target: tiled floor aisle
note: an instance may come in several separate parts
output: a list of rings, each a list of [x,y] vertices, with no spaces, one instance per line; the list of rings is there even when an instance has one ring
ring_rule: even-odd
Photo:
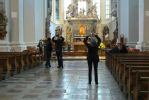
[[[104,60],[99,63],[98,71],[99,77],[99,84],[97,87],[93,82],[91,86],[88,85],[87,69],[87,65],[86,61],[82,60],[81,61],[77,60],[75,61],[65,61],[64,64],[64,69],[58,69],[54,66],[56,66],[55,62],[52,63],[52,68],[48,69],[43,66],[27,71],[8,79],[9,80],[1,81],[0,84],[0,100],[126,100],[121,92],[118,87],[118,86],[109,71],[105,66]]]

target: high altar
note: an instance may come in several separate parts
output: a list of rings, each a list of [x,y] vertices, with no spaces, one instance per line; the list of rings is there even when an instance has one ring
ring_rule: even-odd
[[[96,10],[96,4],[93,5],[93,4],[92,0],[73,0],[71,4],[69,5],[66,13],[67,21],[69,25],[67,27],[66,33],[66,37],[68,44],[70,44],[72,47],[74,51],[85,51],[86,49],[84,45],[83,41],[86,35],[87,35],[92,32],[96,32],[96,26],[98,21],[99,21]],[[79,3],[86,4],[86,6],[82,6],[82,8],[79,8],[78,5]]]

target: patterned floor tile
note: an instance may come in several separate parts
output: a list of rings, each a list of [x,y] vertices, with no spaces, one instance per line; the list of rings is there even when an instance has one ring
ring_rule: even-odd
[[[56,63],[52,61],[51,63],[52,67],[49,69],[45,68],[45,66],[43,65],[37,67],[30,70],[25,71],[20,74],[15,75],[15,76],[8,79],[0,82],[0,100],[126,100],[124,95],[122,93],[113,77],[106,66],[105,65],[105,61],[100,61],[98,68],[99,84],[95,86],[94,79],[94,73],[93,76],[93,81],[91,85],[87,85],[88,79],[88,69],[86,60],[80,60],[82,61],[74,60],[70,61],[68,60],[64,61],[64,68],[59,70],[56,66],[57,63]]]

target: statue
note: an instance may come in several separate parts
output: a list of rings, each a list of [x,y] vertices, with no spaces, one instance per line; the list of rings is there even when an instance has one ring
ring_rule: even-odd
[[[96,5],[95,3],[94,5],[89,8],[87,14],[89,17],[96,17],[97,16]]]
[[[68,46],[68,50],[70,50],[72,42],[72,31],[70,26],[67,26],[66,29],[66,41]]]
[[[115,38],[113,38],[111,43],[113,44],[111,45],[115,45],[117,41],[118,37],[118,29],[115,29],[114,33],[113,31],[113,37]]]
[[[85,15],[84,12],[85,14],[85,9],[84,8],[80,8],[79,16],[84,16]]]
[[[105,27],[104,25],[103,32],[103,40],[105,43],[106,45],[109,40],[109,29],[107,25]]]
[[[2,5],[3,7],[3,3],[1,1],[0,6],[0,39],[2,39],[3,40],[6,35],[7,32],[6,32],[7,18],[4,11]]]
[[[66,12],[66,18],[70,17],[74,17],[76,15],[75,11],[76,13],[76,6],[72,4],[69,4],[68,8]]]

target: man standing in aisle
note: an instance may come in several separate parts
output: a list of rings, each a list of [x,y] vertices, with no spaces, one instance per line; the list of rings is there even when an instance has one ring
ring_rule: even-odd
[[[98,83],[98,66],[99,58],[98,51],[98,47],[101,42],[101,39],[97,36],[99,35],[95,35],[95,33],[92,33],[87,36],[86,37],[84,40],[84,44],[85,44],[88,50],[87,55],[88,69],[88,84],[91,84],[92,78],[92,64],[94,66],[94,70],[95,82],[96,86]]]
[[[55,49],[58,63],[58,68],[63,68],[63,62],[62,53],[62,49],[64,42],[64,38],[62,36],[62,29],[59,27],[57,27],[55,31],[56,32],[54,37],[52,38],[52,42],[53,41],[55,45]]]

